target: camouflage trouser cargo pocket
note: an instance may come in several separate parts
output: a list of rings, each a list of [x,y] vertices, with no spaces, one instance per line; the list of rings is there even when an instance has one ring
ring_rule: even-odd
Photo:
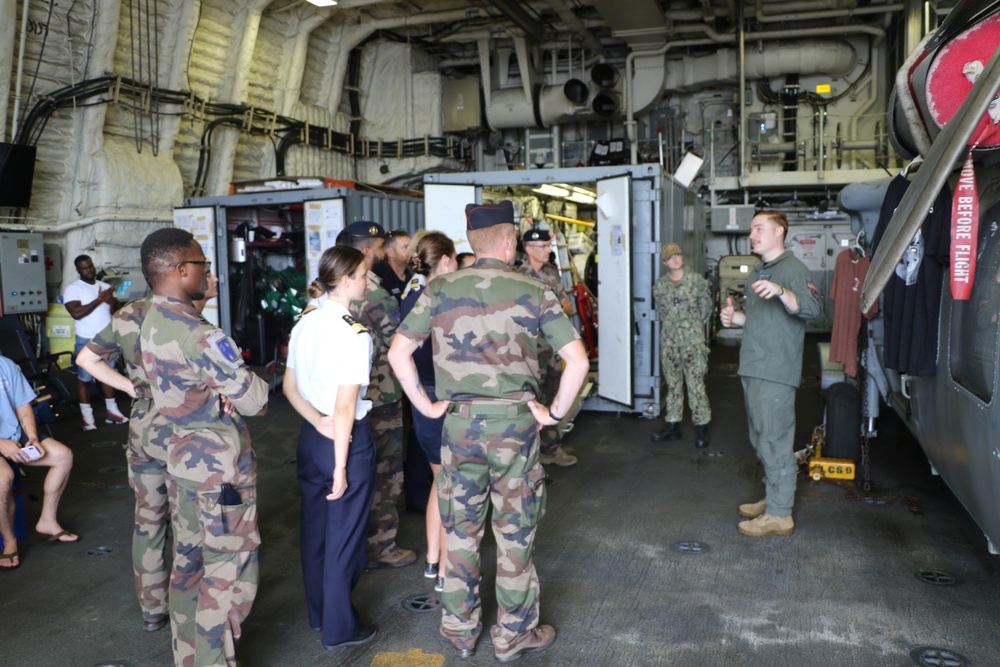
[[[217,552],[230,553],[254,551],[260,546],[260,536],[257,525],[257,505],[256,490],[254,486],[242,487],[233,487],[242,501],[238,504],[221,504],[219,486],[210,489],[198,489],[198,509],[204,532],[204,545],[206,549]]]
[[[511,484],[501,497],[494,495],[494,504],[506,519],[500,523],[500,531],[504,533],[519,533],[526,531],[534,530],[544,514],[546,501],[545,486],[546,473],[541,465],[536,463],[534,467],[522,475],[517,484]]]
[[[546,502],[545,483],[547,475],[541,465],[537,465],[524,476],[524,490],[523,511],[524,517],[522,522],[525,527],[536,526],[538,522],[544,515]]]

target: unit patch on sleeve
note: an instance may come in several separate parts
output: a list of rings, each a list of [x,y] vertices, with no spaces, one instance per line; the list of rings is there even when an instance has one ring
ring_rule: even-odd
[[[349,315],[344,315],[343,317],[344,321],[352,327],[356,333],[365,333],[369,330],[360,322]]]
[[[217,331],[210,335],[207,341],[210,347],[209,349],[217,352],[223,363],[232,369],[236,369],[244,364],[240,348],[233,340],[222,331]]]

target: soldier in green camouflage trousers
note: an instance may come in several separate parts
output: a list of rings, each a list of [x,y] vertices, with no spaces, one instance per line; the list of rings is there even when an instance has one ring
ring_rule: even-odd
[[[396,540],[399,524],[398,502],[403,486],[403,451],[404,439],[402,402],[403,392],[385,356],[400,320],[398,301],[382,288],[372,266],[384,257],[384,229],[375,222],[360,221],[349,224],[337,238],[337,244],[356,248],[365,254],[368,271],[368,283],[363,300],[352,302],[351,313],[372,333],[374,350],[370,383],[364,399],[373,401],[369,418],[377,454],[377,475],[374,498],[368,522],[367,568],[400,567],[416,562],[416,551],[397,547]]]
[[[496,594],[499,610],[491,635],[497,660],[510,663],[526,653],[545,651],[555,641],[555,629],[539,623],[539,584],[532,557],[536,528],[544,507],[544,472],[539,462],[539,427],[557,424],[574,401],[590,365],[576,330],[563,312],[554,293],[539,282],[521,275],[509,267],[516,253],[512,205],[506,201],[498,206],[467,206],[469,241],[478,257],[471,268],[434,278],[400,327],[389,353],[390,361],[414,407],[432,419],[446,412],[442,442],[442,469],[438,481],[438,496],[447,547],[441,634],[450,641],[460,658],[472,657],[482,629],[480,550],[490,500],[493,506],[492,525],[497,544]],[[538,404],[539,342],[543,337],[567,363],[558,392],[549,407]],[[412,354],[426,338],[431,337],[437,394],[442,400],[432,404],[420,385]]]
[[[87,344],[76,362],[93,376],[110,386],[116,386],[115,377],[104,377],[103,373],[119,374],[113,369],[116,359],[122,357],[130,385],[128,392],[134,395],[129,422],[129,437],[126,449],[130,485],[136,495],[135,522],[132,550],[134,579],[145,631],[150,632],[162,629],[168,620],[168,590],[169,572],[164,555],[171,507],[176,502],[176,491],[172,478],[166,473],[167,443],[171,432],[162,419],[158,420],[149,383],[142,368],[140,337],[141,326],[150,303],[150,298],[130,302],[115,312],[110,323]],[[217,296],[217,280],[211,275],[208,298]],[[194,304],[200,313],[205,304],[201,300]]]
[[[568,316],[573,314],[572,305],[566,296],[559,270],[549,262],[551,236],[548,230],[532,229],[526,232],[522,240],[527,259],[516,270],[522,274],[540,281],[554,293],[559,300],[564,313]],[[539,342],[539,365],[542,370],[538,400],[546,404],[554,398],[559,385],[562,372],[562,361],[543,338]],[[541,460],[544,465],[570,466],[577,463],[577,458],[563,451],[560,446],[560,437],[556,427],[543,427],[541,431]]]
[[[135,585],[146,631],[153,631],[163,627],[168,615],[167,597],[169,577],[164,555],[169,514],[168,496],[173,492],[173,481],[166,473],[166,444],[171,432],[162,421],[153,419],[157,416],[149,383],[142,368],[140,329],[150,302],[149,298],[128,303],[116,312],[108,326],[89,342],[77,362],[87,370],[91,359],[86,355],[92,353],[100,365],[102,359],[111,365],[121,355],[136,395],[131,407],[128,442],[126,448],[130,484],[136,497],[132,551]]]
[[[660,333],[661,364],[667,389],[666,404],[666,429],[652,436],[653,441],[674,440],[681,438],[679,425],[683,417],[685,383],[687,387],[689,404],[697,431],[696,446],[702,448],[708,445],[707,426],[712,417],[704,382],[707,371],[709,350],[705,342],[704,327],[714,308],[707,280],[703,276],[685,271],[683,265],[684,258],[679,245],[671,243],[664,246],[661,252],[662,261],[667,270],[658,279],[652,289],[661,328]]]
[[[191,301],[203,298],[208,287],[208,264],[200,246],[186,231],[167,227],[148,236],[141,247],[143,272],[155,292],[140,331],[143,370],[149,382],[159,415],[172,431],[167,447],[167,471],[176,484],[176,508],[171,518],[175,544],[169,603],[176,664],[190,667],[236,665],[235,646],[241,635],[241,625],[250,610],[257,590],[259,533],[257,529],[256,461],[243,415],[262,415],[266,410],[268,384],[245,368],[240,350],[226,334],[202,319]],[[223,395],[237,408],[231,415],[224,409]]]

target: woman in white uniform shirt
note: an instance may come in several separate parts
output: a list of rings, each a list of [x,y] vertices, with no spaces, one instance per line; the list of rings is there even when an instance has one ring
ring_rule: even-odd
[[[366,285],[366,267],[363,253],[349,247],[333,247],[324,252],[319,264],[319,277],[310,286],[310,296],[327,295],[316,309],[303,316],[292,332],[283,390],[293,407],[303,416],[297,455],[297,473],[302,494],[301,511],[301,555],[310,626],[321,633],[323,644],[329,650],[366,643],[376,635],[376,627],[362,625],[351,602],[351,593],[362,574],[366,560],[367,518],[373,499],[377,457],[368,418],[372,403],[363,399],[370,377],[372,339],[366,328],[352,318],[347,305],[363,296]]]

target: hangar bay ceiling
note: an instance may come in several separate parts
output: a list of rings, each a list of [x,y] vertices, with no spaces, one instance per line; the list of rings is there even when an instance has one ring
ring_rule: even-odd
[[[687,151],[706,161],[696,186],[715,203],[765,196],[822,201],[844,184],[883,175],[901,164],[889,136],[885,113],[895,71],[904,56],[949,13],[954,0],[665,1],[661,0],[341,0],[336,6],[318,7],[303,0],[76,0],[70,3],[1,1],[0,99],[2,139],[38,146],[31,208],[9,212],[50,233],[82,235],[81,243],[128,233],[120,223],[165,223],[184,196],[226,194],[231,182],[293,174],[418,187],[425,172],[594,165],[594,148],[618,140],[624,151],[616,159],[676,166]]]

